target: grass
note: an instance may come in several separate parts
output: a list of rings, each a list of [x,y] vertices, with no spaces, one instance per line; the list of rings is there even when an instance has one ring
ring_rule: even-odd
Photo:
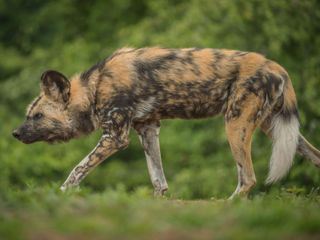
[[[59,192],[57,186],[35,188],[31,186],[24,190],[8,190],[0,195],[0,239],[320,239],[320,196],[317,190],[307,195],[301,195],[283,190],[277,193],[255,195],[251,200],[236,199],[232,201],[213,199],[188,201],[169,198],[153,198],[149,188],[138,188],[135,192],[127,193],[120,185],[116,190],[112,189],[99,193],[93,193],[86,189],[65,193]]]

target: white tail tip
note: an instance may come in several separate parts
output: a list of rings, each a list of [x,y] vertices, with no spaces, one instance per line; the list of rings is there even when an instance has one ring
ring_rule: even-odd
[[[299,137],[299,122],[296,116],[293,116],[289,119],[284,119],[280,114],[274,118],[272,125],[272,129],[273,145],[272,155],[270,161],[270,168],[268,176],[266,180],[266,184],[270,184],[275,182],[279,180],[285,176],[288,172],[292,166],[295,153],[297,148]]]

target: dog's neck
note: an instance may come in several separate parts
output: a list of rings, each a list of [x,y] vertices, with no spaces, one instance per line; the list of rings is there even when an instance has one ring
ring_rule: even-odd
[[[70,98],[68,106],[68,110],[70,114],[71,125],[74,130],[76,136],[81,135],[88,134],[97,129],[98,125],[97,117],[95,112],[94,105],[94,95],[91,88],[83,83],[79,75],[75,75],[75,76],[71,78]]]

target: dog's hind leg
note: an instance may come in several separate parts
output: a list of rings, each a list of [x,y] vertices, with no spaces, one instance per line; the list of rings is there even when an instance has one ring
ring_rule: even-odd
[[[270,104],[264,104],[264,99],[254,94],[247,93],[247,95],[244,102],[243,97],[243,93],[238,93],[232,102],[229,106],[225,116],[225,125],[227,137],[231,148],[232,153],[237,165],[238,179],[238,184],[236,189],[229,199],[231,199],[236,196],[242,196],[246,197],[250,190],[256,184],[256,180],[251,155],[251,142],[254,131],[259,125],[270,109]]]
[[[227,136],[231,149],[232,153],[237,165],[238,179],[238,184],[236,189],[229,199],[231,199],[237,195],[246,197],[250,190],[256,183],[256,179],[253,167],[251,156],[251,143],[252,135],[254,131],[255,127],[253,124],[248,124],[243,121],[245,119],[244,116],[241,119],[229,121],[226,122],[226,130]]]
[[[300,134],[299,139],[298,146],[297,150],[299,154],[305,157],[311,161],[315,166],[320,167],[320,151],[317,149],[311,144]]]
[[[167,191],[168,187],[164,173],[162,165],[159,140],[160,122],[158,121],[154,121],[152,122],[135,124],[134,127],[138,134],[141,143],[144,149],[145,154],[149,173],[152,183],[154,187],[154,196],[161,196]]]

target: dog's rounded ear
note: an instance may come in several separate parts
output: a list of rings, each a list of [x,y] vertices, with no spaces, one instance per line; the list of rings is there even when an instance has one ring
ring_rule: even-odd
[[[66,102],[69,100],[70,94],[70,83],[68,79],[61,73],[53,70],[47,70],[42,74],[41,79],[41,89],[44,93],[47,96],[51,98],[56,101],[61,101]]]

